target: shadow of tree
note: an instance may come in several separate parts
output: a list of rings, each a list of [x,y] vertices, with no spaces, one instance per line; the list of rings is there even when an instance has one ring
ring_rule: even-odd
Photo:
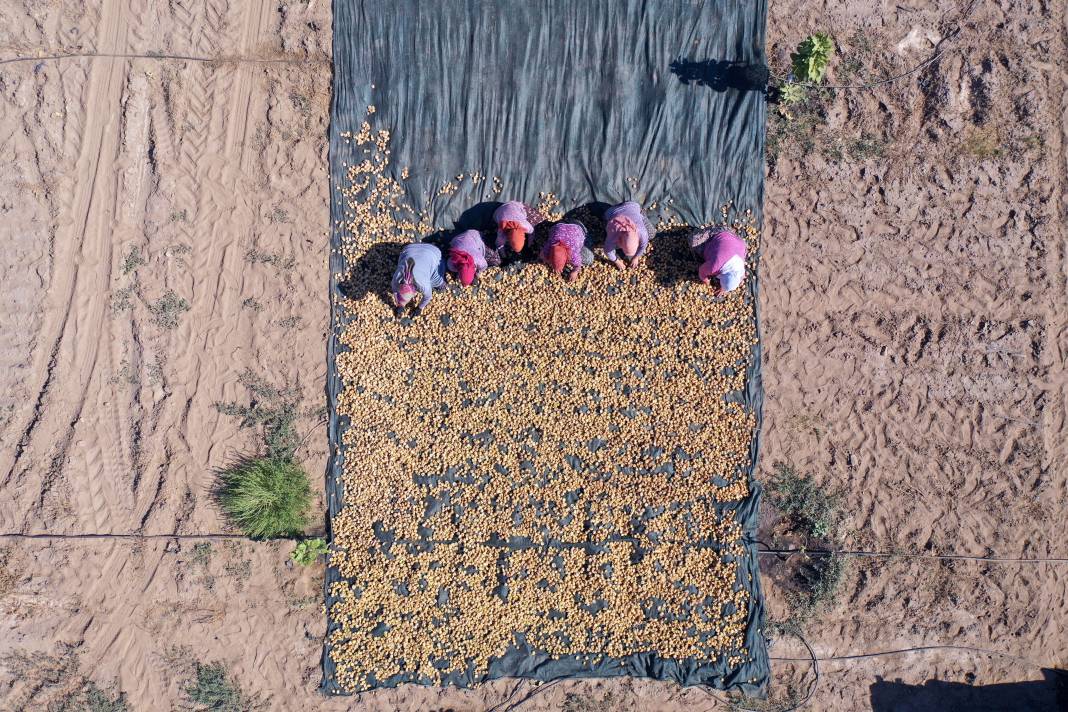
[[[942,712],[946,710],[967,710],[971,712],[1007,712],[1011,710],[1068,710],[1068,672],[1056,669],[1042,668],[1043,680],[1039,680],[977,686],[968,683],[930,680],[921,685],[906,684],[899,680],[891,682],[880,678],[871,686],[871,709],[876,712]]]
[[[670,71],[679,77],[680,82],[684,84],[695,84],[708,87],[716,91],[722,92],[731,89],[741,91],[756,91],[765,92],[770,78],[770,72],[765,64],[754,64],[725,60],[689,60],[680,58],[670,63]]]

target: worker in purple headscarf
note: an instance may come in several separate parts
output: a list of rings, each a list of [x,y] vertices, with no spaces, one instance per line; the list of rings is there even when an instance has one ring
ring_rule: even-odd
[[[589,242],[586,230],[582,225],[574,223],[559,223],[551,228],[547,239],[540,252],[540,258],[555,273],[562,276],[569,282],[575,281],[583,267],[592,264],[594,257]]]
[[[647,250],[650,237],[653,232],[652,226],[642,213],[639,205],[631,200],[608,209],[604,216],[606,223],[606,236],[604,248],[606,258],[621,270],[626,269],[628,265],[633,268],[637,266]]]
[[[699,269],[699,280],[705,284],[714,284],[714,296],[721,296],[739,287],[744,280],[745,273],[746,243],[731,230],[724,228],[709,228],[695,231],[690,238],[690,246],[697,257],[703,261]]]
[[[422,296],[413,310],[413,316],[420,315],[432,299],[433,290],[443,288],[445,284],[443,275],[444,267],[441,252],[436,246],[426,243],[414,243],[408,245],[402,250],[391,283],[391,290],[395,303],[395,313],[399,318],[407,307],[418,295]]]
[[[488,267],[487,252],[482,236],[477,230],[465,230],[451,239],[447,259],[447,267],[449,271],[457,275],[458,280],[465,286],[470,286],[476,276]]]

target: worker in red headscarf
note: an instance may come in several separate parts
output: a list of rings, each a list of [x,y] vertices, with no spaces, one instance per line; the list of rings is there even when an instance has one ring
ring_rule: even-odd
[[[463,286],[470,286],[476,276],[488,267],[486,248],[480,233],[475,230],[465,230],[451,239],[447,257],[447,269],[456,276]]]

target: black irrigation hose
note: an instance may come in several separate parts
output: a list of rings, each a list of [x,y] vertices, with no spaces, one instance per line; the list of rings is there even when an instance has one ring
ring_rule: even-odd
[[[19,57],[0,59],[0,65],[24,62],[59,60],[85,58],[140,59],[157,59],[187,61],[222,64],[231,62],[244,63],[289,64],[322,63],[331,61],[329,59],[297,58],[263,58],[232,56],[211,57],[157,53],[142,54],[128,53],[90,53],[77,53]]]
[[[933,560],[972,561],[987,563],[1036,563],[1063,564],[1068,563],[1068,558],[1053,557],[1043,558],[1016,558],[950,554],[946,555],[885,552],[855,550],[838,550],[797,548],[787,549],[774,548],[762,542],[757,542],[765,547],[757,550],[757,554],[787,557],[797,554],[822,557],[837,556]],[[205,533],[201,534],[159,533],[153,534],[131,533],[9,533],[0,533],[0,539],[31,540],[105,540],[109,539],[130,540],[161,539],[188,540],[233,539],[244,539],[255,543],[245,535],[232,533]]]
[[[58,534],[0,533],[0,539],[53,540],[80,540],[121,539],[134,540],[157,539],[195,540],[218,539],[246,539],[253,541],[243,534],[221,534],[217,533],[205,534],[152,534],[130,533],[90,533]]]
[[[811,663],[813,674],[813,679],[804,697],[792,706],[776,710],[774,712],[793,712],[804,706],[811,700],[820,679],[819,660],[812,647],[804,637],[798,631],[789,631],[789,634],[799,639],[809,652],[809,658],[777,658],[773,657],[769,659],[776,660],[807,661]],[[763,712],[763,710],[758,710],[741,706],[738,701],[729,702],[731,709],[743,712]],[[720,691],[702,685],[717,701],[723,702],[725,701],[716,694]]]
[[[840,661],[864,659],[900,655],[918,652],[941,650],[951,650],[962,651],[1001,657],[1024,663],[1038,668],[1051,667],[1052,663],[1041,663],[1029,658],[1001,651],[970,646],[946,644],[937,644],[882,651],[835,656],[826,656],[819,659],[825,661]],[[810,658],[782,657],[770,656],[770,660],[793,662],[804,662]]]
[[[839,550],[798,548],[784,549],[774,548],[761,543],[765,548],[758,549],[757,553],[761,555],[773,555],[787,557],[796,554],[825,557],[837,556],[850,557],[885,558],[901,558],[927,560],[970,561],[989,563],[1068,563],[1068,558],[1057,557],[1037,558],[1018,558],[947,554],[946,555],[884,552],[878,552],[859,550]]]

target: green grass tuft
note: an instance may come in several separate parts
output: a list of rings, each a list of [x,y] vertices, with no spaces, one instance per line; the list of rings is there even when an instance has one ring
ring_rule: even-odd
[[[240,689],[237,684],[228,677],[226,669],[222,663],[203,664],[198,661],[195,665],[193,678],[183,689],[187,701],[197,706],[193,709],[205,712],[251,712],[259,707],[256,701],[247,697]]]
[[[85,695],[84,704],[87,712],[130,712],[126,703],[125,694],[120,692],[117,696],[113,698],[105,691],[98,687],[95,683],[89,682],[85,688]]]
[[[179,324],[179,318],[182,313],[190,311],[191,307],[187,300],[179,296],[172,290],[167,290],[161,298],[149,305],[149,310],[152,315],[154,323],[162,329],[175,329]]]
[[[816,484],[810,477],[798,474],[792,467],[779,463],[777,474],[770,484],[769,493],[773,503],[789,521],[792,527],[800,533],[812,538],[820,539],[831,537],[841,520],[840,495]]]
[[[244,460],[221,473],[218,495],[221,508],[247,536],[257,539],[266,539],[301,535],[307,523],[307,514],[311,504],[311,491],[307,475],[299,465],[288,459],[261,458]]]

